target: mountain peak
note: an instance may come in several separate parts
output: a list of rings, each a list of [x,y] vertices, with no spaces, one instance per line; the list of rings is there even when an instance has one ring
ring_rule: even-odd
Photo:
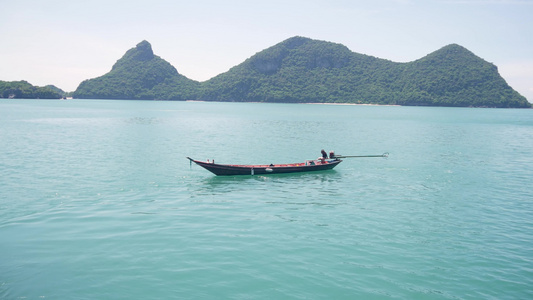
[[[129,50],[113,65],[111,71],[99,77],[82,82],[74,93],[74,97],[83,98],[126,99],[161,99],[182,100],[191,98],[192,91],[196,86],[196,82],[181,75],[177,71],[171,64],[153,53],[152,48],[149,42],[144,40]]]
[[[142,41],[136,45],[136,48],[141,51],[147,51],[152,52],[151,45],[148,41],[144,40]]]
[[[135,48],[131,48],[124,54],[122,58],[117,61],[113,66],[112,69],[116,69],[128,64],[130,62],[144,62],[152,60],[155,56],[152,49],[151,44],[145,40],[144,40],[137,44]]]
[[[145,61],[150,60],[154,57],[154,54],[151,45],[148,41],[144,40],[137,44],[135,48],[129,50],[124,57],[126,57],[130,59],[141,61]]]
[[[335,68],[340,68],[346,66],[353,54],[347,47],[343,45],[325,41],[321,41],[299,36],[294,36],[283,41],[254,55],[248,59],[247,63],[249,63],[252,69],[263,74],[275,74],[284,67],[298,67],[302,70],[307,70],[324,68],[328,69]]]
[[[457,44],[450,44],[443,47],[427,55],[425,58],[430,58],[434,57],[443,58],[451,58],[460,59],[458,58],[467,59],[473,59],[480,60],[480,58],[466,48]]]
[[[296,48],[310,41],[312,41],[312,39],[300,36],[296,36],[289,38],[280,43],[281,44],[290,49]]]

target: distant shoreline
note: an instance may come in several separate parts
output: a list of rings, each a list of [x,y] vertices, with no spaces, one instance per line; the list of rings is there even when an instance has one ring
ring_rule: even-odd
[[[391,104],[373,104],[355,103],[299,103],[302,104],[321,105],[342,105],[361,106],[401,106],[403,105]]]
[[[533,107],[502,107],[480,106],[455,106],[433,105],[409,105],[387,104],[352,103],[329,103],[299,102],[269,102],[247,101],[230,101],[208,100],[190,100],[146,99],[108,99],[96,98],[94,99],[82,98],[16,98],[0,98],[0,100],[62,100],[69,100],[73,101],[78,100],[92,100],[115,101],[153,101],[186,102],[227,103],[247,103],[270,104],[287,104],[310,105],[335,105],[340,106],[344,105],[349,106],[375,106],[388,107],[386,106],[395,107],[438,107],[461,108],[483,108],[506,109],[533,109]]]
[[[317,103],[311,102],[307,103],[283,102],[258,102],[240,101],[236,102],[228,101],[218,101],[198,100],[185,100],[185,102],[222,102],[243,103],[259,103],[280,104],[292,104],[313,105],[340,105],[361,106],[401,106],[403,105],[391,104],[375,104],[353,103]],[[168,100],[164,100],[162,101],[166,101]]]

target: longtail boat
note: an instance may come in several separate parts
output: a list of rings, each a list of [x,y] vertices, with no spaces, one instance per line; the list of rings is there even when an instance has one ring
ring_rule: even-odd
[[[388,157],[389,153],[384,153],[380,155],[337,155],[332,151],[330,152],[328,160],[326,153],[322,150],[323,157],[316,160],[308,160],[302,163],[281,164],[259,165],[242,165],[220,164],[215,164],[214,161],[200,161],[187,157],[192,165],[193,162],[218,176],[270,174],[293,173],[300,172],[323,171],[332,169],[342,162],[343,158],[385,157]]]
[[[215,164],[214,162],[204,161],[200,161],[187,157],[190,161],[219,176],[244,175],[276,174],[285,173],[320,171],[333,169],[333,168],[343,161],[338,158],[319,160],[309,160],[301,163],[281,164],[259,165],[241,165],[219,164]]]

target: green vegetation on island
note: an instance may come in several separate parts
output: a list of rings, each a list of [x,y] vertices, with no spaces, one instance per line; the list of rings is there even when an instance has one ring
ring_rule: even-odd
[[[483,60],[461,46],[452,44],[432,53],[421,59],[408,63],[398,63],[352,52],[343,45],[300,37],[293,37],[268,49],[261,51],[227,72],[202,83],[201,100],[232,101],[345,103],[432,106],[444,106],[509,107],[524,108],[532,106],[525,98],[511,88],[498,73],[496,66]]]
[[[478,57],[464,47],[454,44],[446,46],[420,59],[406,63],[400,63],[352,52],[344,45],[301,37],[293,37],[257,53],[228,71],[203,82],[194,81],[180,74],[172,65],[153,53],[151,46],[147,41],[143,41],[129,51],[113,65],[112,70],[103,76],[83,81],[72,94],[73,98],[96,99],[189,100],[249,102],[306,103],[341,103],[428,106],[531,108],[527,99],[511,88],[499,74],[496,66]],[[14,93],[15,89],[7,89],[0,85],[4,97],[14,95],[18,98],[45,98],[44,94]],[[46,88],[50,93],[54,90]]]
[[[503,107],[524,108],[532,106],[526,99],[508,85],[498,72],[496,66],[485,61],[459,45],[449,45],[413,62],[399,63],[353,52],[343,45],[301,37],[293,37],[258,53],[228,71],[204,82],[193,81],[180,74],[170,64],[154,54],[149,43],[144,41],[128,51],[113,67],[110,72],[100,77],[82,82],[73,94],[74,98],[192,100],[250,102],[330,103],[381,104],[393,105]]]
[[[152,99],[171,100],[185,100],[194,98],[198,90],[199,83],[179,74],[173,66],[158,56],[154,55],[150,44],[146,41],[142,41],[135,48],[128,50],[124,56],[115,63],[110,72],[100,77],[83,81],[72,95],[76,98],[95,99],[121,99],[144,100]]]
[[[48,85],[44,87],[38,87],[31,84],[25,81],[14,81],[10,82],[4,81],[0,81],[0,98],[23,99],[60,99],[64,97],[65,92],[58,88],[52,85]]]

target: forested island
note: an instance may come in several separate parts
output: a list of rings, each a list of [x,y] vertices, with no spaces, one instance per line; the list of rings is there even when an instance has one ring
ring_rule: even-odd
[[[38,87],[31,84],[25,81],[11,81],[13,82],[0,81],[0,98],[14,98],[18,99],[22,98],[31,99],[58,99],[63,98],[66,94],[64,91],[52,85],[48,85],[43,87]]]
[[[72,94],[73,98],[92,99],[176,100],[192,100],[248,102],[305,103],[342,103],[423,106],[531,108],[527,99],[511,88],[499,74],[496,66],[480,58],[462,46],[455,44],[448,45],[420,59],[406,63],[399,63],[353,52],[344,45],[301,37],[293,37],[257,53],[228,71],[203,82],[194,81],[182,75],[168,62],[153,53],[150,43],[143,41],[128,51],[113,66],[110,72],[100,77],[83,81]]]

